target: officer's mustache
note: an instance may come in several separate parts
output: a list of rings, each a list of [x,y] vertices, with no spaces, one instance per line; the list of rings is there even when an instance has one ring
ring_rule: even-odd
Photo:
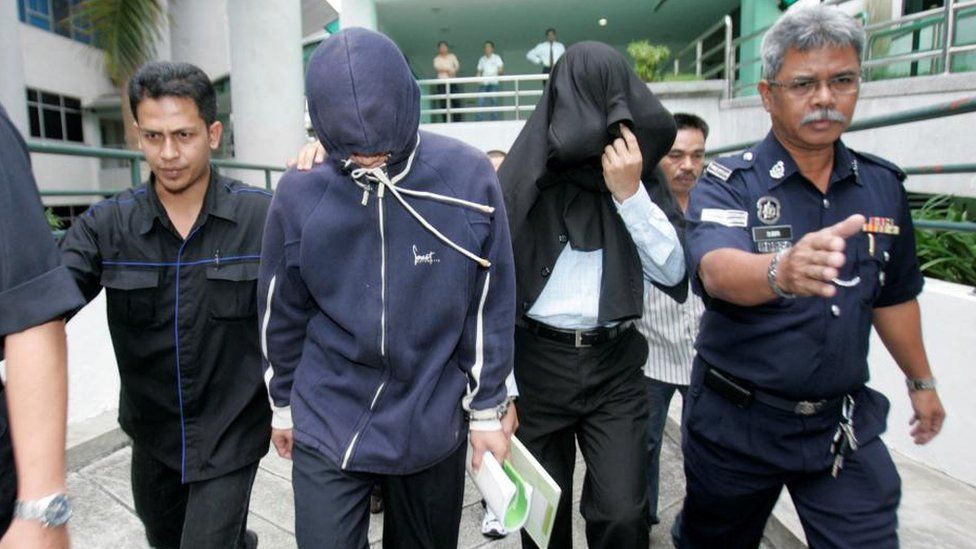
[[[834,109],[824,108],[808,113],[801,121],[801,125],[825,120],[842,123],[847,123],[847,118],[842,113]]]

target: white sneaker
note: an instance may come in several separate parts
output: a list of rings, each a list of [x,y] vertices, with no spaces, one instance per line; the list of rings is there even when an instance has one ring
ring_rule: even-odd
[[[490,509],[486,508],[481,528],[481,533],[486,537],[494,539],[504,538],[509,533],[506,529]]]

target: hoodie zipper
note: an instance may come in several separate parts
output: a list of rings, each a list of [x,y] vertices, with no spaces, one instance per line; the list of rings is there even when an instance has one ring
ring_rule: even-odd
[[[384,360],[386,356],[385,350],[386,336],[386,303],[385,299],[386,287],[386,277],[385,227],[383,203],[384,191],[383,185],[379,184],[377,188],[377,202],[380,238],[381,242],[381,314],[380,353]],[[365,420],[361,427],[355,432],[343,457],[341,468],[346,470],[362,431],[366,425]],[[369,406],[369,413],[373,411],[386,383],[385,379],[375,390]],[[363,197],[364,207],[368,197],[368,186]]]

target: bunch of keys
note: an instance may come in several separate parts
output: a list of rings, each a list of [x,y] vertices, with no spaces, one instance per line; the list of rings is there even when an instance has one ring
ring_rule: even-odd
[[[838,476],[841,469],[843,468],[844,456],[848,451],[852,452],[858,450],[858,442],[853,429],[853,416],[855,404],[853,397],[849,395],[846,395],[842,407],[842,416],[837,430],[832,440],[830,452],[834,455],[834,461],[831,473],[834,478]]]

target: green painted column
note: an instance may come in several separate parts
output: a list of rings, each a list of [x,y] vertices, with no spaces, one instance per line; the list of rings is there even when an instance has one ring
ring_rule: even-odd
[[[740,7],[739,36],[748,36],[759,30],[769,26],[782,14],[778,7],[778,0],[742,0]],[[754,85],[761,77],[760,47],[763,35],[761,34],[742,43],[739,49],[739,63],[743,65],[739,70],[738,84],[749,85],[740,90],[738,95],[752,95],[757,94]]]

